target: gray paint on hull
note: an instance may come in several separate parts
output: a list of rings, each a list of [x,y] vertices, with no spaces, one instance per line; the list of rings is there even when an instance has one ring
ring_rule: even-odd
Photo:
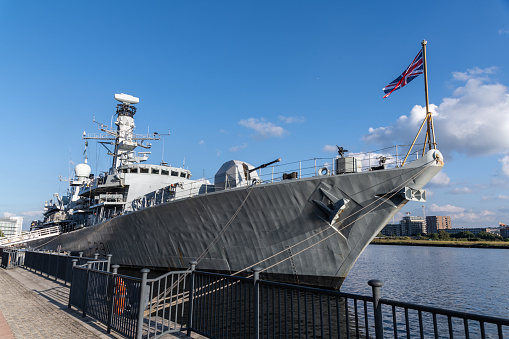
[[[198,269],[230,273],[244,269],[281,251],[281,254],[260,264],[262,269],[277,264],[263,273],[266,279],[305,283],[328,287],[339,287],[360,254],[373,238],[407,201],[394,197],[391,203],[383,203],[376,195],[392,192],[401,185],[419,189],[440,170],[442,166],[429,166],[418,176],[412,179],[422,168],[401,168],[344,175],[287,180],[275,183],[254,186],[242,209],[224,234],[198,264]],[[114,262],[123,266],[174,269],[188,268],[188,261],[198,258],[235,213],[251,188],[240,188],[197,196],[156,206],[109,220],[101,224],[32,243],[31,246],[52,249],[61,248],[68,251],[83,251],[88,256],[97,251],[102,255],[112,252]],[[316,199],[328,205],[328,199],[323,190],[338,198],[351,200],[339,219],[340,236],[328,223],[329,216],[312,201]],[[323,241],[298,255],[296,253],[319,242]],[[292,260],[281,261],[290,257],[291,253],[295,255]],[[288,250],[293,244],[304,242]],[[323,233],[307,239],[325,229]],[[374,211],[367,212],[378,205]]]

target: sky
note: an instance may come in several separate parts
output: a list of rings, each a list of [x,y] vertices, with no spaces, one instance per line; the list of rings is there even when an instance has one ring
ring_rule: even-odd
[[[384,100],[382,88],[402,73],[421,48],[421,40],[426,39],[430,107],[434,114],[436,141],[447,165],[426,187],[427,203],[408,202],[395,221],[408,211],[414,215],[451,215],[453,227],[492,227],[509,222],[509,14],[508,0],[421,2],[397,1],[58,1],[0,1],[0,117],[0,145],[3,156],[0,165],[0,216],[23,216],[26,230],[31,220],[40,219],[44,203],[55,193],[65,194],[68,183],[59,179],[71,177],[74,166],[83,161],[83,132],[99,132],[93,120],[109,125],[116,108],[115,93],[127,93],[140,98],[135,119],[137,133],[171,133],[153,145],[150,163],[166,162],[191,169],[194,178],[211,178],[223,163],[234,158],[257,166],[281,157],[283,162],[315,158],[334,158],[337,144],[353,153],[373,151],[392,145],[410,145],[425,114],[424,78],[422,75]],[[93,173],[108,170],[111,161],[100,146],[90,143],[87,154]]]

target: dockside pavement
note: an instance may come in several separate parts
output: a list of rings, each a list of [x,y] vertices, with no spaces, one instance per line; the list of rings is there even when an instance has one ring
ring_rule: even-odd
[[[114,332],[106,334],[106,326],[90,317],[82,318],[79,310],[67,308],[69,292],[69,287],[58,281],[20,267],[8,270],[0,268],[0,338],[5,339],[14,338],[18,339],[47,338],[70,339],[93,338],[123,338],[123,336]],[[178,338],[189,338],[182,332],[169,335],[164,335],[163,339]],[[192,338],[205,338],[194,334]]]

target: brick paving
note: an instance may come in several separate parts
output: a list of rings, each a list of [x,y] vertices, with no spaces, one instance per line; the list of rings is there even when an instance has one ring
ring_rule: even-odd
[[[53,279],[28,270],[23,268],[17,268],[9,270],[0,269],[0,339],[24,338],[28,339],[37,338],[79,339],[84,338],[122,338],[124,337],[113,332],[110,334],[106,334],[106,326],[90,317],[82,318],[79,310],[67,308],[69,291],[69,287]],[[182,333],[168,334],[164,335],[161,339],[190,338]],[[205,338],[193,333],[192,338]]]

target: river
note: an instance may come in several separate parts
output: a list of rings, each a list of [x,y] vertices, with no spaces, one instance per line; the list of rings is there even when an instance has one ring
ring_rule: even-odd
[[[371,295],[371,289],[366,282],[372,279],[378,279],[384,282],[382,293],[383,298],[455,310],[505,318],[509,318],[509,249],[458,248],[444,247],[408,246],[386,245],[369,245],[359,258],[347,277],[341,288],[342,292],[366,295]]]

